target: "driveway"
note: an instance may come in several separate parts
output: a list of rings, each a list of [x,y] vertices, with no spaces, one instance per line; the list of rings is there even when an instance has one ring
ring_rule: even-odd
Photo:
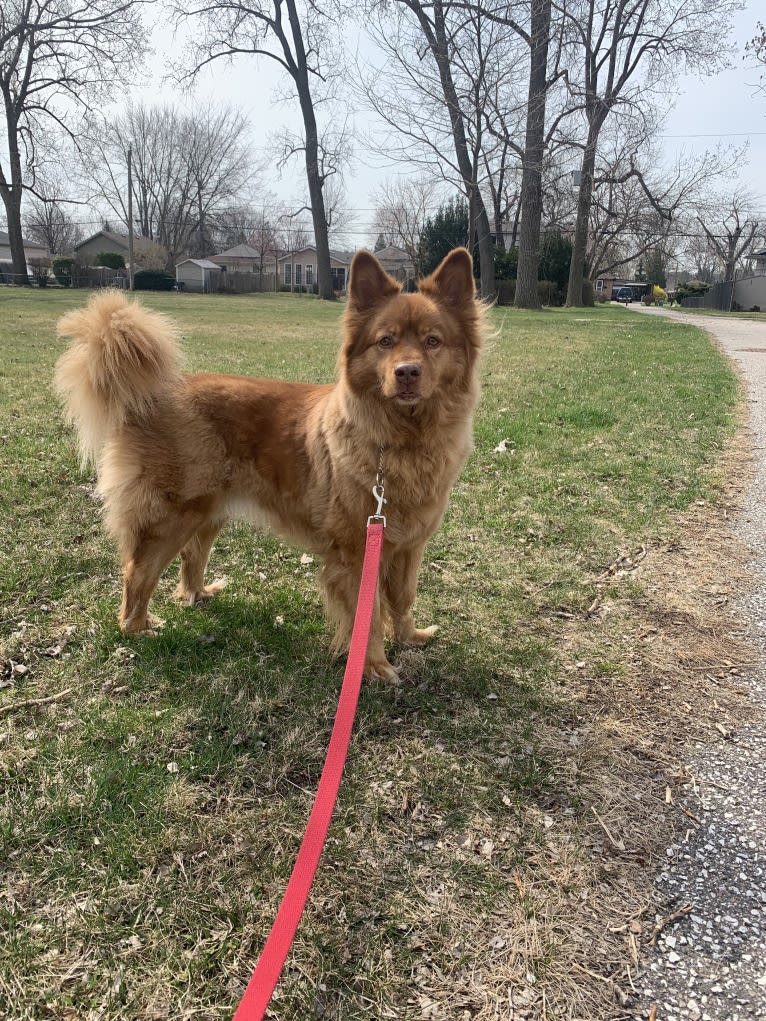
[[[754,476],[748,488],[742,512],[733,525],[737,535],[753,550],[754,590],[740,603],[757,661],[745,678],[753,703],[755,724],[740,727],[721,744],[694,747],[686,764],[688,772],[696,778],[698,802],[694,808],[702,823],[690,840],[668,850],[668,867],[656,880],[657,910],[665,917],[690,905],[691,910],[664,930],[640,980],[641,1017],[667,1021],[737,1021],[766,1018],[766,317],[760,321],[678,313],[661,309],[640,307],[639,314],[665,316],[696,325],[708,331],[737,366],[746,387],[754,449]]]

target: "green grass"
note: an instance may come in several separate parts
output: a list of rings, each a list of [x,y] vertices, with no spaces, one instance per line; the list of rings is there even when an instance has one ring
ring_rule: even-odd
[[[475,430],[476,448],[456,488],[447,519],[426,550],[418,606],[420,621],[443,625],[439,638],[423,652],[403,654],[403,685],[365,684],[340,801],[316,884],[270,1016],[283,1020],[492,1016],[535,972],[551,1018],[577,1017],[561,964],[572,906],[555,906],[603,880],[585,871],[591,853],[578,835],[591,815],[579,778],[556,737],[574,711],[565,621],[582,617],[596,594],[596,579],[621,551],[673,539],[676,512],[717,495],[711,465],[733,431],[738,388],[729,366],[698,329],[607,307],[579,311],[493,312],[496,331],[483,360],[483,395]],[[301,551],[237,524],[223,532],[213,552],[212,569],[230,578],[229,588],[206,609],[183,609],[172,602],[175,569],[163,580],[154,605],[167,627],[154,641],[126,640],[116,628],[119,580],[114,547],[102,534],[91,475],[83,475],[49,385],[61,346],[54,321],[87,297],[77,292],[0,289],[0,762],[0,1018],[27,1019],[230,1018],[265,937],[294,858],[323,761],[343,668],[331,658],[315,580],[316,564],[301,564]],[[179,321],[190,368],[325,381],[333,378],[341,307],[287,295],[242,297],[151,295],[142,299]],[[619,679],[627,669],[624,649],[605,647],[587,666],[594,677]],[[543,934],[512,952],[512,934],[531,919]],[[566,821],[555,854],[544,813]],[[443,992],[452,1014],[426,1014]],[[23,703],[72,689],[47,706]],[[603,596],[615,599],[636,583],[626,581]]]
[[[718,310],[702,308],[687,308],[677,305],[669,306],[672,310],[693,316],[698,315],[704,315],[716,317],[763,321],[764,313],[762,312],[743,311],[741,312]]]

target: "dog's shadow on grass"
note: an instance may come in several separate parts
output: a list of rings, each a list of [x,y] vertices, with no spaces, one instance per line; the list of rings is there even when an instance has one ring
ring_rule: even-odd
[[[330,653],[330,632],[322,614],[319,600],[282,589],[253,598],[225,592],[204,606],[183,608],[162,603],[157,609],[166,616],[166,626],[153,638],[119,640],[134,653],[129,685],[132,697],[152,712],[179,709],[186,715],[190,747],[209,764],[212,773],[254,754],[278,748],[285,772],[297,784],[315,784],[331,728],[346,661]],[[401,746],[442,747],[476,760],[493,756],[502,760],[507,750],[529,741],[539,721],[557,716],[557,706],[543,678],[546,662],[539,649],[521,635],[508,645],[502,658],[482,651],[470,633],[450,631],[417,651],[391,647],[389,656],[402,670],[398,685],[374,679],[363,681],[355,730],[356,748],[367,748],[374,757],[383,756]],[[302,735],[301,739],[286,743],[288,733]]]

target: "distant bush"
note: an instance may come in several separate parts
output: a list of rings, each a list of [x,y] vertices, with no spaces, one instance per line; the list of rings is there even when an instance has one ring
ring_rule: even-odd
[[[553,282],[565,294],[567,289],[572,251],[572,242],[555,231],[545,232],[542,242],[540,256],[539,275],[540,279]]]
[[[516,279],[509,280],[504,279],[497,282],[497,305],[510,305],[514,304],[516,285]]]
[[[35,257],[28,260],[32,273],[33,278],[39,287],[46,287],[50,277],[51,259],[40,257]]]
[[[125,260],[123,255],[117,252],[105,251],[97,254],[95,262],[95,266],[102,266],[114,269],[125,269]]]
[[[548,280],[539,280],[537,286],[538,294],[541,304],[545,306],[554,307],[562,306],[564,304],[565,296],[564,292],[560,289],[556,281]]]
[[[560,306],[564,304],[565,296],[564,292],[559,289],[555,281],[539,280],[537,284],[538,297],[543,306]],[[515,295],[517,280],[513,279],[502,279],[497,282],[497,305],[514,305]]]
[[[142,290],[171,291],[176,285],[176,279],[172,274],[159,270],[147,269],[136,272],[134,276],[134,289]]]
[[[514,246],[509,249],[505,250],[498,247],[494,248],[494,261],[496,281],[500,281],[515,280],[517,276],[518,254],[518,248]]]
[[[689,282],[679,286],[676,290],[676,301],[680,303],[685,298],[698,298],[703,296],[712,285],[708,283],[698,282]]]
[[[64,287],[71,287],[72,283],[72,273],[75,262],[74,258],[68,257],[57,257],[52,260],[52,269],[57,282]]]

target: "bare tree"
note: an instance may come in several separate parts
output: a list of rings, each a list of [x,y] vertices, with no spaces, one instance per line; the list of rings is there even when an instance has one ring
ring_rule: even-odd
[[[723,269],[723,280],[732,282],[736,277],[739,260],[752,244],[754,239],[763,231],[764,225],[756,211],[756,204],[753,194],[743,189],[737,189],[728,200],[710,199],[696,219],[702,231],[709,250],[719,261]]]
[[[255,170],[246,140],[247,123],[243,115],[229,107],[206,107],[185,114],[172,106],[129,106],[123,114],[110,121],[92,117],[87,140],[82,143],[88,180],[96,185],[98,197],[123,224],[128,224],[127,192],[128,153],[132,159],[133,211],[136,228],[144,235],[166,248],[171,264],[179,254],[187,252],[196,256],[208,254],[213,246],[217,217],[242,204]]]
[[[528,88],[527,113],[520,202],[522,215],[516,290],[513,304],[521,308],[539,308],[540,302],[537,285],[540,260],[540,243],[543,206],[542,191],[543,162],[546,144],[545,133],[546,102],[549,84],[548,73],[548,55],[551,25],[551,0],[530,0],[530,31],[526,36],[530,53],[530,68]]]
[[[422,175],[415,178],[401,177],[387,181],[374,192],[375,211],[373,221],[373,233],[382,234],[387,244],[399,247],[406,252],[415,269],[415,274],[418,278],[423,275],[421,238],[428,218],[435,210],[438,203],[440,188],[432,178]]]
[[[276,271],[276,262],[278,255],[278,228],[275,220],[271,214],[266,212],[265,205],[254,219],[252,227],[247,236],[247,244],[258,253],[259,261],[259,273],[262,275],[266,266],[273,263]]]
[[[634,117],[649,95],[669,88],[676,74],[683,70],[711,72],[724,66],[728,51],[725,41],[729,33],[732,14],[740,7],[739,0],[679,0],[671,6],[663,0],[636,0],[632,3],[601,4],[598,0],[571,0],[565,5],[554,0],[554,6],[565,20],[571,56],[568,81],[572,96],[582,109],[585,127],[574,241],[567,297],[567,305],[582,306],[582,290],[598,142],[603,127],[612,113],[620,108]]]
[[[71,252],[75,244],[82,239],[82,232],[79,226],[65,209],[66,201],[63,197],[65,193],[62,185],[49,179],[37,181],[34,193],[30,195],[25,203],[25,212],[23,216],[24,231],[28,239],[45,245],[53,256]]]
[[[697,208],[703,194],[717,177],[730,173],[742,155],[742,150],[717,150],[691,156],[680,153],[672,164],[664,160],[655,139],[659,128],[659,117],[653,119],[651,110],[645,106],[643,119],[618,120],[605,126],[594,171],[594,182],[586,256],[591,279],[603,273],[616,271],[655,250],[670,259],[680,247],[689,219]]]
[[[363,90],[371,106],[399,139],[399,155],[409,161],[413,159],[458,185],[468,202],[471,238],[479,252],[481,294],[486,297],[494,295],[494,240],[484,195],[484,147],[498,145],[485,129],[490,94],[509,73],[505,43],[507,28],[486,18],[480,8],[456,7],[447,0],[398,0],[389,6],[373,4],[374,18],[368,23],[374,38],[384,55],[384,68],[367,71]],[[397,154],[394,147],[383,145],[389,156]],[[381,79],[388,84],[381,90]]]
[[[353,230],[356,222],[356,215],[349,207],[345,185],[340,177],[334,176],[327,180],[325,187],[325,205],[329,240],[335,249],[349,247],[349,232]]]
[[[186,75],[193,79],[203,67],[219,59],[230,59],[243,54],[275,60],[292,81],[300,108],[303,122],[302,148],[304,153],[310,206],[317,252],[318,288],[320,298],[334,300],[329,248],[328,227],[323,191],[327,174],[321,166],[320,131],[317,121],[315,88],[326,98],[329,85],[340,71],[338,56],[333,47],[334,15],[338,12],[333,2],[321,6],[309,0],[255,0],[245,3],[234,0],[199,0],[191,5],[172,3],[177,20],[194,19],[195,32],[187,54],[191,65]]]
[[[139,18],[139,0],[4,0],[0,7],[0,90],[5,121],[7,156],[0,160],[0,192],[5,208],[14,274],[27,278],[20,217],[24,190],[34,190],[37,171],[45,157],[46,131],[56,125],[75,137],[71,110],[86,110],[98,96],[110,96],[116,84],[133,75],[146,48],[145,33]]]
[[[756,23],[756,34],[746,45],[745,52],[751,56],[762,65],[766,65],[766,24],[760,21]],[[762,88],[766,89],[762,83]],[[763,81],[763,75],[761,80]]]
[[[191,254],[201,255],[210,254],[217,213],[226,209],[230,203],[239,200],[252,179],[255,170],[247,141],[247,121],[244,115],[229,106],[219,108],[207,107],[184,118],[182,127],[187,128],[186,153],[192,195],[196,208],[195,226],[190,248]]]

